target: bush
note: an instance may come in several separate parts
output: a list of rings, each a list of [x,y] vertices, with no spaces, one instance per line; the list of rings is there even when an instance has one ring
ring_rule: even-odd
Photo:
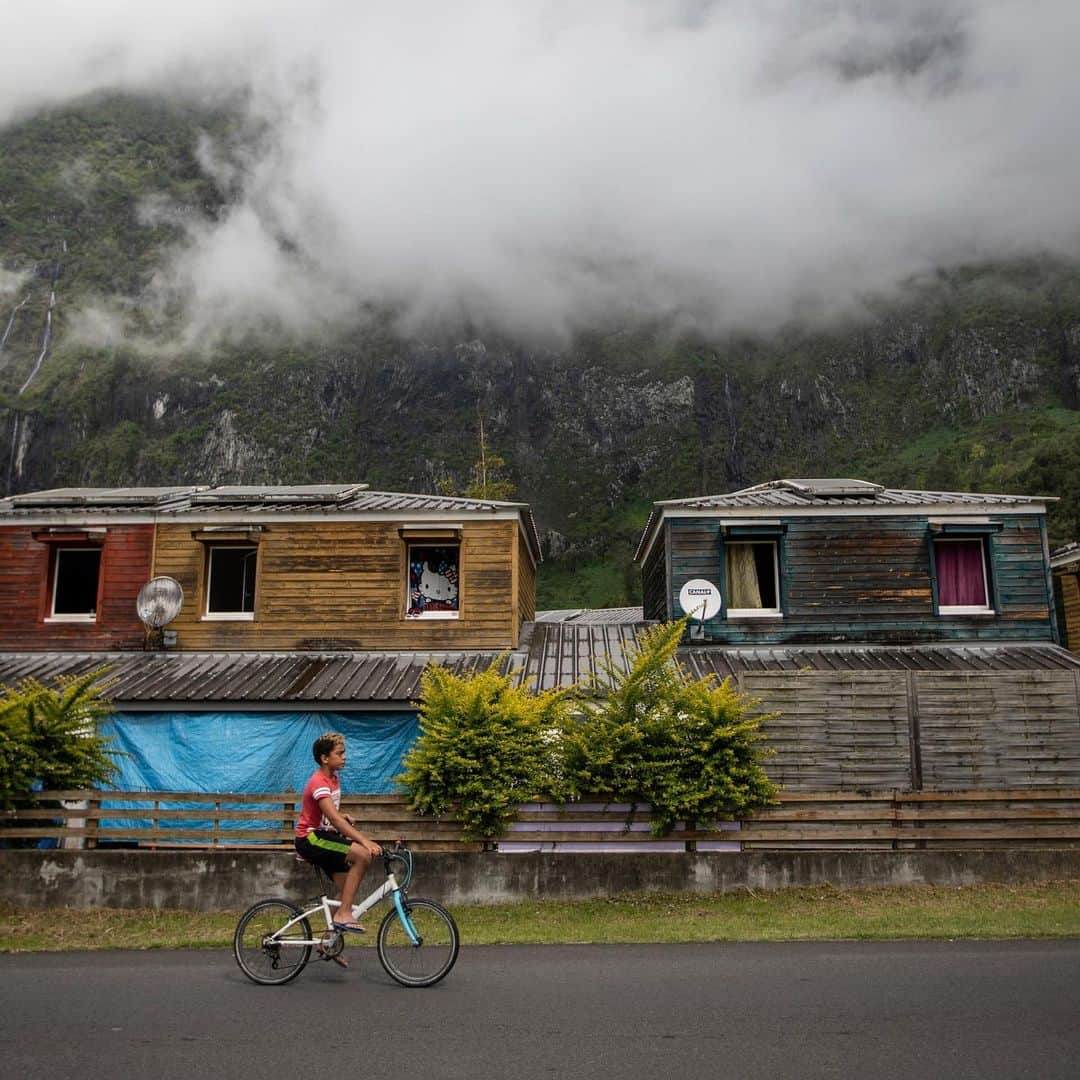
[[[608,795],[614,801],[651,804],[653,834],[667,835],[680,821],[702,825],[736,817],[772,802],[778,789],[766,777],[761,761],[768,753],[761,744],[760,724],[767,717],[751,715],[752,702],[735,692],[729,680],[689,679],[674,661],[687,619],[642,630],[629,671],[607,665],[609,687],[563,735],[564,788],[573,796]]]
[[[396,779],[408,791],[412,808],[417,812],[439,816],[454,808],[467,838],[480,839],[501,835],[519,803],[559,786],[559,735],[570,707],[570,696],[565,690],[533,694],[527,688],[512,686],[512,676],[499,674],[497,660],[484,671],[462,677],[434,664],[425,671],[421,686],[420,737],[404,759],[405,772]]]
[[[421,687],[420,738],[405,757],[405,772],[396,779],[408,791],[414,811],[439,816],[456,807],[466,838],[495,838],[503,833],[519,804],[540,795],[560,802],[594,796],[651,806],[653,834],[666,835],[681,821],[703,825],[741,816],[772,801],[777,791],[760,764],[766,755],[759,729],[765,717],[752,715],[752,703],[733,689],[729,681],[688,678],[673,659],[686,624],[685,620],[649,628],[640,634],[629,671],[607,665],[608,686],[585,699],[576,689],[533,694],[498,672],[498,662],[476,675],[460,676],[434,665],[426,670]]]
[[[100,683],[106,669],[99,669],[80,676],[61,678],[56,689],[51,689],[32,679],[23,680],[17,687],[0,690],[0,806],[9,807],[15,799],[24,799],[35,786],[47,791],[95,787],[108,783],[117,771],[113,759],[117,753],[109,748],[110,740],[97,732],[100,720],[112,712],[112,706],[102,697],[108,687]]]

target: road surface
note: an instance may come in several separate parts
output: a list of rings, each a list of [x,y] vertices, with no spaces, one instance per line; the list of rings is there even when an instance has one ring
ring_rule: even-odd
[[[436,989],[406,990],[387,980],[371,948],[352,948],[353,966],[347,973],[328,963],[312,963],[294,983],[265,989],[247,982],[226,950],[0,955],[0,1077],[148,1080],[376,1075],[453,1080],[610,1077],[631,1080],[816,1077],[963,1078],[1074,1078],[1080,1074],[1080,941],[1053,942],[876,942],[618,946],[464,947],[456,969]]]

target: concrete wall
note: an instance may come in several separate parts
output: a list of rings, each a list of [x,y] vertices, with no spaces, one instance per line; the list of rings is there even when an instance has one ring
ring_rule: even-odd
[[[528,899],[566,899],[608,896],[631,891],[704,894],[749,889],[767,891],[796,886],[829,884],[842,888],[919,884],[966,885],[988,882],[1044,881],[1080,878],[1080,849],[995,849],[975,851],[865,851],[621,854],[505,854],[435,853],[419,855],[412,892],[452,904],[489,903]],[[192,852],[0,850],[0,903],[57,907],[173,908],[198,911],[241,910],[260,897],[279,896],[301,901],[321,891],[314,874],[287,852]],[[373,871],[369,878],[368,891],[379,882]]]

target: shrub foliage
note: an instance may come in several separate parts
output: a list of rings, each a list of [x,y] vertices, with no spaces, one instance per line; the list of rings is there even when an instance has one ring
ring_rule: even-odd
[[[778,789],[768,779],[761,763],[767,752],[761,743],[760,725],[766,717],[751,715],[752,702],[735,691],[728,680],[719,683],[713,676],[691,679],[675,662],[675,653],[686,625],[686,619],[645,629],[638,637],[635,653],[627,670],[609,663],[606,668],[608,689],[587,706],[580,720],[565,731],[562,751],[565,785],[572,796],[606,795],[617,801],[651,805],[653,833],[667,835],[679,822],[706,824],[743,815],[772,801]]]
[[[101,682],[104,668],[75,677],[61,678],[56,689],[48,687],[33,679],[26,679],[15,688],[0,688],[0,805],[10,806],[13,800],[26,797],[37,786],[47,791],[84,788],[107,784],[117,772],[113,759],[118,753],[110,749],[110,740],[99,733],[99,722],[113,710],[103,693],[109,688]]]
[[[404,759],[405,772],[397,779],[408,790],[413,810],[438,816],[454,808],[462,823],[464,835],[473,840],[501,835],[519,803],[550,788],[556,768],[558,737],[571,704],[568,693],[559,691],[535,694],[513,684],[513,677],[499,673],[499,660],[485,670],[469,675],[457,675],[439,666],[428,666],[421,683],[420,737]]]
[[[751,702],[716,678],[689,679],[673,660],[687,621],[682,620],[642,631],[628,671],[608,664],[606,688],[538,693],[513,685],[513,676],[499,674],[497,663],[476,675],[459,676],[439,667],[428,668],[422,684],[420,737],[405,759],[405,772],[397,779],[409,793],[414,811],[442,816],[453,807],[470,839],[500,836],[520,803],[539,795],[562,801],[602,795],[614,801],[651,805],[653,833],[664,836],[681,821],[705,824],[745,814],[772,801],[777,790],[764,773],[760,726],[765,717],[751,715]]]

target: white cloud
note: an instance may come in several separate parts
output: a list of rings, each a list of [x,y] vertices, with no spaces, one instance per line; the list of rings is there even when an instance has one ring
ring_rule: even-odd
[[[196,227],[158,284],[188,298],[193,336],[282,324],[302,330],[349,316],[368,301],[395,303],[411,327],[463,316],[516,332],[552,333],[609,319],[673,317],[707,331],[771,327],[798,312],[849,310],[866,294],[938,265],[1045,251],[1080,256],[1080,147],[1072,133],[1071,106],[1079,97],[1080,6],[1073,0],[909,0],[732,0],[728,2],[422,3],[403,5],[189,2],[179,7],[101,0],[92,5],[43,1],[0,19],[0,120],[103,86],[214,96],[246,86],[252,112],[269,122],[274,136],[240,176],[241,200],[218,224]]]

